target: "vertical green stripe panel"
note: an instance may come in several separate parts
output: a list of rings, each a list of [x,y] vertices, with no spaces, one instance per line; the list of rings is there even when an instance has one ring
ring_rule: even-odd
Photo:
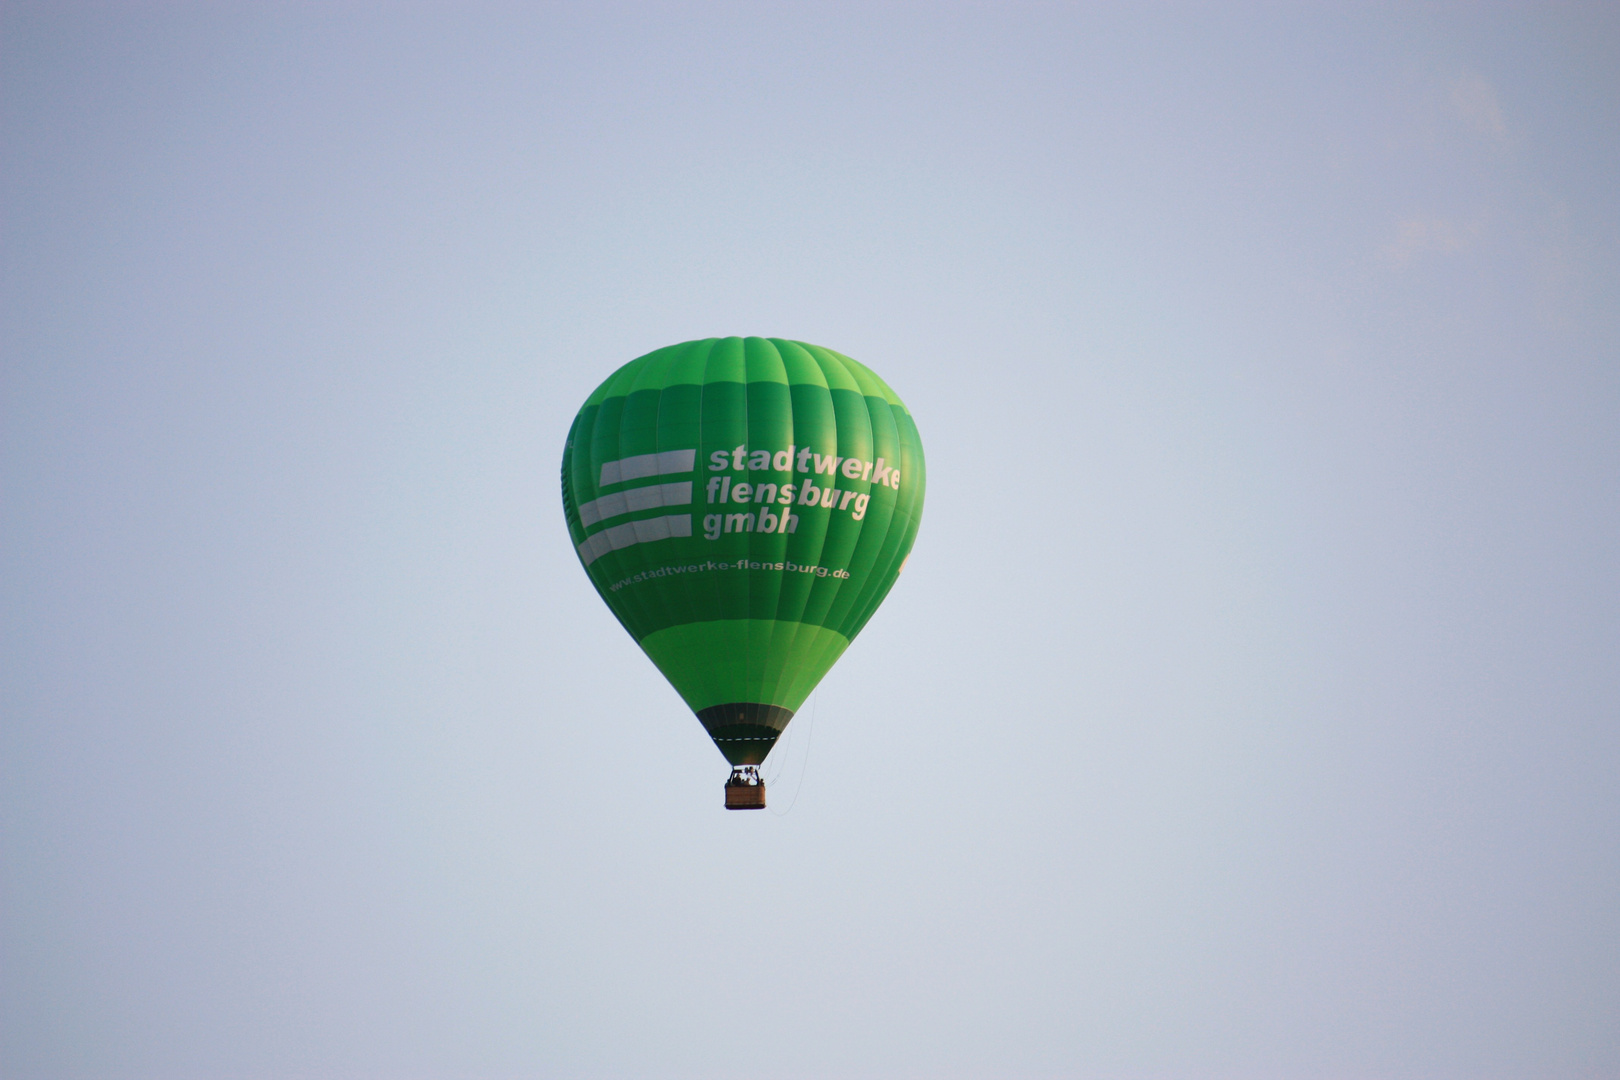
[[[706,381],[705,373],[710,353],[716,343],[714,338],[674,347],[675,359],[666,372],[666,386],[700,386]]]
[[[843,628],[849,623],[851,612],[857,610],[861,600],[878,579],[873,571],[889,535],[897,494],[893,489],[858,479],[851,484],[869,494],[870,500],[861,523],[860,537],[848,563],[851,574],[848,586],[841,589],[824,620],[826,625]],[[868,397],[864,399],[873,434],[870,460],[875,464],[880,457],[887,463],[896,461],[898,449],[897,432],[888,402],[878,397]]]

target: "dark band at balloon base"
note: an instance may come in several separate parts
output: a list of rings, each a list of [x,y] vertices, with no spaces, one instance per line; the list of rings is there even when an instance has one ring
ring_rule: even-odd
[[[729,763],[734,766],[761,764],[794,714],[791,710],[779,706],[754,703],[733,703],[705,708],[696,714]]]

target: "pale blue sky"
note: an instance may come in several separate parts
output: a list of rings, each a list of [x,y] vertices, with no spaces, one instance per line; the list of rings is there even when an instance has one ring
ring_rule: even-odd
[[[0,27],[0,1073],[21,1078],[596,1077],[1596,1078],[1620,1074],[1620,32],[1614,7],[520,6],[8,5]],[[721,756],[596,597],[568,544],[555,479],[567,423],[612,368],[655,347],[716,333],[790,336],[841,350],[877,370],[912,407],[930,460],[927,512],[907,573],[769,762],[774,815],[723,812]]]

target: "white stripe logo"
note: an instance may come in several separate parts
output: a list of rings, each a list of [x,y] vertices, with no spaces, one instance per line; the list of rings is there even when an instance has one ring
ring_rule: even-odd
[[[686,480],[633,488],[604,495],[579,507],[581,525],[588,528],[600,522],[629,513],[648,509],[691,505],[693,492],[693,481]],[[628,522],[598,532],[577,545],[580,556],[586,567],[606,553],[641,543],[693,535],[690,515],[680,514]],[[693,472],[696,455],[695,448],[638,455],[604,463],[601,468],[599,488],[649,477]]]
[[[628,513],[658,507],[687,505],[692,502],[692,481],[683,481],[630,489],[603,496],[581,506],[579,512],[582,525],[588,527],[602,521]]]
[[[696,449],[684,449],[634,456],[604,463],[601,469],[599,487],[605,487],[610,485],[650,476],[675,474],[691,472],[694,468]]]
[[[586,567],[607,552],[642,543],[676,537],[687,537],[691,535],[691,519],[689,515],[673,515],[629,522],[603,530],[588,538],[578,546],[580,556]]]

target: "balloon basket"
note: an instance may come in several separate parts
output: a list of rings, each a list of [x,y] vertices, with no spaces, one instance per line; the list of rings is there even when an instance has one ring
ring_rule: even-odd
[[[725,809],[732,810],[762,809],[766,807],[766,787],[759,775],[757,765],[735,766],[725,786]]]

